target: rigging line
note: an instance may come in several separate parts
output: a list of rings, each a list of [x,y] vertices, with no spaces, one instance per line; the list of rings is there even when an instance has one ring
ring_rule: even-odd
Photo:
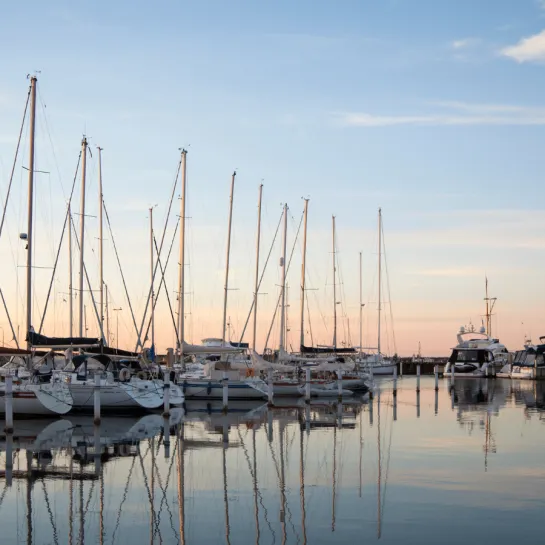
[[[168,503],[167,495],[167,491],[168,485],[172,471],[174,462],[176,458],[178,442],[176,440],[172,454],[171,459],[165,482],[165,486],[163,487],[161,478],[159,470],[156,463],[154,464],[155,466],[159,482],[159,486],[162,492],[162,496],[160,504],[158,511],[158,518],[160,524],[160,518],[163,506],[166,504],[166,508],[168,512],[170,521],[171,528],[173,531],[176,541],[180,540],[179,539],[178,533],[174,527],[174,520],[173,515]],[[154,536],[158,535],[155,528],[154,532]]]
[[[263,270],[258,283],[257,289],[259,290],[262,281],[265,274],[268,263],[271,256],[275,241],[279,231],[282,220],[282,213],[276,228],[276,229],[266,260],[264,265]],[[243,328],[240,338],[239,342],[242,342],[243,338],[253,310],[255,302],[255,297],[254,297],[251,304],[246,321]]]
[[[100,325],[100,319],[96,303],[92,289],[86,265],[84,263],[84,273],[87,281],[87,285],[90,293],[94,311],[95,311],[95,317]],[[78,236],[74,225],[73,224],[73,217],[72,219],[72,226],[74,229],[74,233],[76,244],[78,251],[80,251],[80,245]]]
[[[313,336],[311,320],[310,319],[310,312],[309,301],[309,297],[306,297],[307,311],[308,320],[310,337],[311,341],[311,346],[314,346]]]
[[[104,201],[103,199],[102,205],[103,205],[110,234],[115,254],[119,268],[123,284],[133,323],[138,338],[138,342],[137,346],[142,346],[140,334],[136,321],[128,291],[118,252],[110,221],[108,212]]]
[[[8,309],[1,287],[0,288],[0,295],[8,320],[11,331],[13,336],[13,340],[15,340],[16,345],[19,350],[19,345],[18,341]]]
[[[24,129],[26,116],[31,92],[31,87],[29,86],[22,122],[20,130],[13,163],[10,177],[3,210],[2,217],[0,224],[0,238],[2,233],[6,215],[7,207],[11,191],[13,179],[17,161],[22,135]]]
[[[36,87],[39,101],[42,108],[43,118],[45,122],[45,126],[51,147],[59,181],[63,193],[64,195],[64,187],[62,183],[61,175],[59,166],[50,130],[48,120],[46,113],[46,106],[42,98],[40,89],[41,85]]]
[[[164,240],[166,235],[166,232],[174,198],[176,188],[181,167],[182,159],[180,158],[173,185],[168,208],[165,218],[165,222],[162,234],[158,255],[158,258],[162,252]],[[149,290],[145,308],[142,318],[141,326],[139,332],[137,329],[138,342],[135,348],[135,351],[142,345],[140,341],[148,309],[152,294],[156,271],[157,271],[158,262],[156,262],[153,273],[152,283]],[[180,221],[180,217],[178,221]]]
[[[168,290],[166,290],[166,282],[163,269],[162,272],[162,276],[160,284],[154,301],[153,310],[155,310],[163,284],[169,301],[169,307],[172,314],[172,308],[170,303],[170,299],[168,295]],[[180,221],[179,217],[175,229],[172,239],[164,269],[167,269],[176,236],[177,231]],[[148,337],[148,333],[151,325],[151,317],[150,317],[144,338]],[[179,338],[178,332],[175,323],[174,325],[175,327],[176,337]],[[142,330],[143,328],[144,320],[142,323]],[[173,319],[175,321],[174,316]],[[145,321],[145,314],[144,319]]]
[[[396,342],[394,325],[393,316],[392,302],[390,291],[390,282],[388,268],[388,264],[386,254],[386,249],[384,237],[383,223],[381,223],[382,237],[383,249],[384,259],[386,274],[387,281],[388,297],[390,314],[390,318],[394,348],[395,353],[397,353],[397,347]]]
[[[302,224],[304,216],[304,212],[303,212],[300,220],[296,235],[291,251],[289,260],[286,269],[286,275],[287,277],[297,243],[298,238]],[[271,324],[266,340],[265,345],[266,350],[268,343],[274,324],[276,316],[282,295],[282,291],[280,291],[278,299],[273,316]]]
[[[60,240],[59,243],[50,283],[42,316],[38,333],[41,334],[46,315],[51,292],[54,282],[55,275],[62,247],[63,240],[70,214],[69,213],[71,202],[75,187],[77,177],[81,160],[81,151],[79,155],[71,191],[67,207],[67,209]]]
[[[132,472],[133,472],[136,460],[136,457],[133,457],[132,463],[128,473],[127,479],[117,515],[116,526],[115,524],[114,530],[112,536],[112,543],[115,543],[115,535],[119,527],[122,510],[123,505],[127,499],[128,491],[131,480]]]

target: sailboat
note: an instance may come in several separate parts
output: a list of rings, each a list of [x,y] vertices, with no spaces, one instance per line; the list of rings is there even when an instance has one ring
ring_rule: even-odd
[[[246,377],[241,376],[241,369],[231,365],[230,355],[238,353],[241,349],[233,346],[226,340],[227,326],[227,304],[232,221],[234,192],[236,172],[234,172],[231,179],[230,199],[224,293],[222,338],[220,344],[209,338],[211,346],[195,345],[187,345],[184,341],[183,333],[184,329],[184,277],[183,272],[185,256],[183,237],[185,236],[185,206],[182,202],[182,221],[180,255],[180,306],[179,310],[180,328],[180,355],[195,354],[219,354],[226,357],[222,361],[206,360],[201,377],[195,377],[194,373],[178,375],[178,384],[182,387],[185,398],[203,398],[210,399],[223,397],[223,386],[227,384],[229,399],[263,399],[267,397],[267,386],[263,380],[249,373]],[[185,195],[185,151],[183,153],[182,195]]]
[[[73,399],[65,383],[56,372],[49,373],[45,376],[37,376],[39,371],[35,370],[27,380],[15,380],[11,393],[14,415],[30,415],[65,414],[72,408]],[[30,103],[30,130],[28,194],[28,229],[26,234],[21,234],[20,238],[27,242],[26,309],[26,329],[29,334],[32,330],[32,265],[34,238],[33,220],[34,194],[34,178],[36,95],[37,77],[31,76],[29,95]],[[0,384],[0,413],[4,413],[6,409],[6,395],[10,395],[6,390],[6,382]],[[31,344],[27,339],[27,351],[25,355],[28,370],[32,371],[32,361]],[[14,355],[22,355],[20,350]]]
[[[361,346],[360,349],[360,356],[357,361],[362,369],[369,372],[373,375],[392,375],[396,367],[396,363],[390,359],[384,357],[381,348],[381,329],[382,307],[382,256],[383,246],[382,235],[383,231],[382,220],[382,213],[379,207],[378,216],[378,311],[377,334],[377,344],[376,353],[363,358],[361,354]],[[361,266],[360,268],[360,284],[361,282]],[[360,322],[361,320],[361,312],[360,314]]]

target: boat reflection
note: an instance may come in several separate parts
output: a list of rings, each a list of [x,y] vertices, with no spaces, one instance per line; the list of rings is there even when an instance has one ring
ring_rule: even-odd
[[[158,413],[139,417],[106,417],[95,427],[91,418],[80,416],[51,420],[16,420],[14,434],[1,436],[0,516],[5,542],[25,541],[32,544],[51,543],[183,543],[302,543],[328,542],[353,543],[364,534],[368,541],[399,538],[408,530],[401,524],[397,510],[407,485],[400,463],[414,464],[414,446],[405,447],[407,429],[422,430],[422,421],[450,430],[477,443],[478,471],[483,473],[482,458],[484,449],[485,470],[489,471],[488,458],[496,449],[499,412],[513,409],[542,414],[545,389],[538,383],[521,387],[510,381],[464,380],[457,377],[453,385],[444,380],[440,390],[442,410],[437,415],[433,385],[422,390],[422,406],[414,412],[415,388],[400,390],[396,398],[386,382],[373,400],[351,400],[347,403],[317,400],[307,404],[298,400],[282,400],[281,406],[270,407],[260,402],[234,402],[225,413],[221,401],[191,401],[165,418]],[[445,467],[441,461],[438,483],[452,475],[456,457]],[[19,511],[26,516],[13,525]],[[454,413],[448,408],[449,402],[454,403]],[[423,464],[433,466],[433,457]]]

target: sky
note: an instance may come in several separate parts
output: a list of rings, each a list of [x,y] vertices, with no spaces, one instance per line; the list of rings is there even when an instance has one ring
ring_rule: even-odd
[[[545,263],[542,171],[545,167],[540,141],[544,131],[545,2],[533,0],[438,0],[211,2],[118,3],[30,2],[5,6],[0,24],[2,78],[0,82],[0,198],[5,202],[31,72],[38,75],[36,176],[33,324],[36,329],[43,310],[83,135],[89,139],[85,256],[93,291],[98,289],[97,146],[102,146],[104,195],[136,322],[140,325],[149,288],[149,208],[153,206],[156,238],[160,239],[182,146],[188,149],[186,341],[221,336],[230,178],[236,169],[228,306],[231,339],[239,340],[253,296],[258,185],[263,182],[262,270],[285,201],[289,205],[288,253],[296,243],[288,279],[288,347],[299,347],[301,238],[295,239],[305,198],[309,198],[305,344],[330,344],[333,337],[333,303],[331,215],[336,215],[338,341],[359,345],[359,252],[362,256],[363,345],[374,348],[377,341],[377,212],[382,207],[388,276],[383,275],[383,351],[412,354],[447,355],[460,325],[482,323],[485,276],[496,302],[493,331],[512,350],[520,348],[526,335],[535,340],[541,335],[543,290],[540,271]],[[15,330],[24,328],[26,251],[18,236],[26,230],[27,171],[29,135],[26,122],[0,245],[2,288]],[[105,281],[109,286],[110,344],[134,349],[136,334],[113,249],[112,236],[105,227]],[[43,332],[60,336],[68,331],[68,250],[64,239]],[[263,349],[280,290],[279,234],[259,291],[258,348]],[[164,291],[157,305],[156,343],[162,352],[176,337]],[[176,238],[164,281],[175,306],[179,256]],[[169,246],[179,213],[179,184],[164,239]],[[89,291],[85,293],[88,335],[98,333]],[[6,313],[1,312],[0,331],[8,345],[11,337]],[[279,326],[273,325],[268,347],[279,345]],[[71,208],[79,213],[79,174]],[[74,282],[77,286],[78,256],[74,245]]]

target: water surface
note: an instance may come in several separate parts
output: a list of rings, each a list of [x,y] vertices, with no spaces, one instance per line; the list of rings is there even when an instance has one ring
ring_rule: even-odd
[[[539,543],[543,534],[541,519],[545,506],[545,461],[544,456],[545,386],[541,383],[496,380],[456,379],[453,391],[449,379],[441,380],[435,393],[433,378],[423,377],[419,396],[414,376],[399,380],[397,396],[393,396],[391,380],[383,379],[373,400],[357,398],[340,406],[333,401],[315,402],[306,407],[302,400],[278,400],[281,406],[270,409],[260,403],[233,402],[231,412],[222,415],[220,403],[188,402],[185,415],[175,410],[167,422],[159,415],[117,418],[105,417],[98,431],[90,418],[70,415],[60,420],[17,420],[13,440],[1,436],[0,521],[2,543],[63,544],[215,543],[238,544],[404,543],[435,544],[483,543],[510,544],[529,537]],[[6,461],[6,449],[11,450],[12,468]]]

